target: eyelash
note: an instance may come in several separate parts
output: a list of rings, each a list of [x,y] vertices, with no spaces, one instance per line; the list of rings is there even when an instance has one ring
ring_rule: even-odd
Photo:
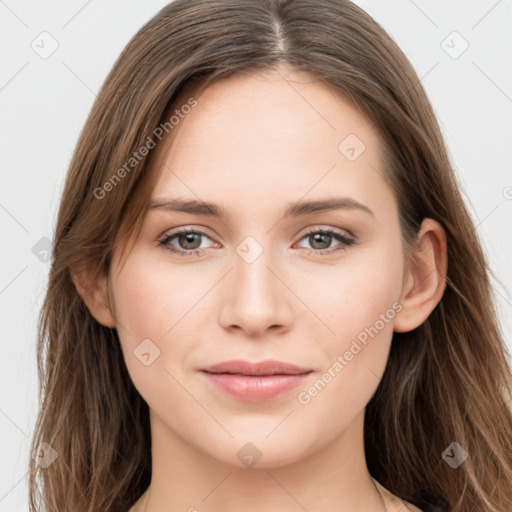
[[[300,241],[312,234],[320,233],[329,235],[342,244],[338,249],[320,250],[311,249],[310,252],[320,256],[324,256],[346,250],[347,248],[355,243],[355,239],[350,237],[349,237],[340,231],[333,229],[324,229],[312,228],[301,237]],[[190,251],[180,250],[176,249],[170,245],[170,241],[177,236],[190,233],[196,234],[210,238],[206,233],[198,229],[184,229],[166,235],[163,239],[158,242],[160,246],[174,254],[183,257],[197,255],[201,255],[205,249],[197,249]]]

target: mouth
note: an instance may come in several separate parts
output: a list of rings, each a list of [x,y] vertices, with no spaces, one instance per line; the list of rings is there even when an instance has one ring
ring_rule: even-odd
[[[281,361],[271,360],[267,360],[253,363],[245,360],[231,360],[215,364],[200,370],[214,374],[234,374],[250,376],[292,375],[297,375],[311,372],[312,369]]]
[[[264,361],[257,363],[251,363],[247,361],[236,360],[221,363],[202,369],[201,372],[213,387],[237,399],[256,402],[272,399],[284,394],[301,384],[313,370],[279,361]]]

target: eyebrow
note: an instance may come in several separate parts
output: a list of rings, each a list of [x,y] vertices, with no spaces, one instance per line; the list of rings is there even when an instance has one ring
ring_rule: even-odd
[[[363,204],[351,198],[345,197],[335,197],[321,200],[309,201],[301,201],[289,204],[284,213],[283,218],[292,217],[298,217],[326,211],[339,210],[358,210],[374,216],[372,210]],[[160,209],[166,211],[186,213],[196,215],[203,215],[215,217],[222,219],[227,219],[228,215],[226,211],[222,206],[209,202],[189,199],[162,198],[164,199],[152,200],[149,206],[150,210]]]

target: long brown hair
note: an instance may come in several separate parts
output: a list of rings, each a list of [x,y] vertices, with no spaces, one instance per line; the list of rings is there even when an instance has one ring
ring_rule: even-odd
[[[404,247],[410,246],[424,218],[436,219],[446,231],[448,243],[447,287],[441,301],[424,324],[409,333],[394,333],[387,369],[365,412],[365,448],[369,472],[394,494],[428,512],[510,512],[512,508],[512,453],[511,372],[493,301],[489,277],[491,273],[458,186],[435,115],[414,68],[383,28],[361,9],[347,0],[178,0],[166,6],[139,30],[124,49],[100,90],[76,146],[65,183],[54,236],[54,250],[46,297],[39,317],[38,362],[40,385],[40,409],[31,448],[34,452],[49,444],[42,452],[59,455],[53,463],[43,464],[30,460],[30,511],[35,512],[42,503],[49,512],[126,512],[148,487],[152,475],[148,406],[132,384],[123,359],[117,331],[97,323],[81,299],[71,279],[71,271],[87,267],[107,276],[116,237],[136,240],[158,170],[149,154],[126,167],[134,153],[148,142],[173,108],[185,86],[198,82],[206,84],[237,73],[278,69],[282,63],[309,74],[350,100],[372,121],[383,143],[383,169],[398,202]],[[442,454],[455,442],[468,452],[468,458],[455,469]],[[124,166],[123,180],[112,181],[113,173]]]

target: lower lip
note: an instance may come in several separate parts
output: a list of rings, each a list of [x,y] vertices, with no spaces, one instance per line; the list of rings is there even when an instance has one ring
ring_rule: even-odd
[[[215,374],[202,371],[211,384],[217,388],[239,399],[250,401],[260,401],[272,399],[300,385],[311,372],[303,374],[287,375],[250,376],[238,374]]]

